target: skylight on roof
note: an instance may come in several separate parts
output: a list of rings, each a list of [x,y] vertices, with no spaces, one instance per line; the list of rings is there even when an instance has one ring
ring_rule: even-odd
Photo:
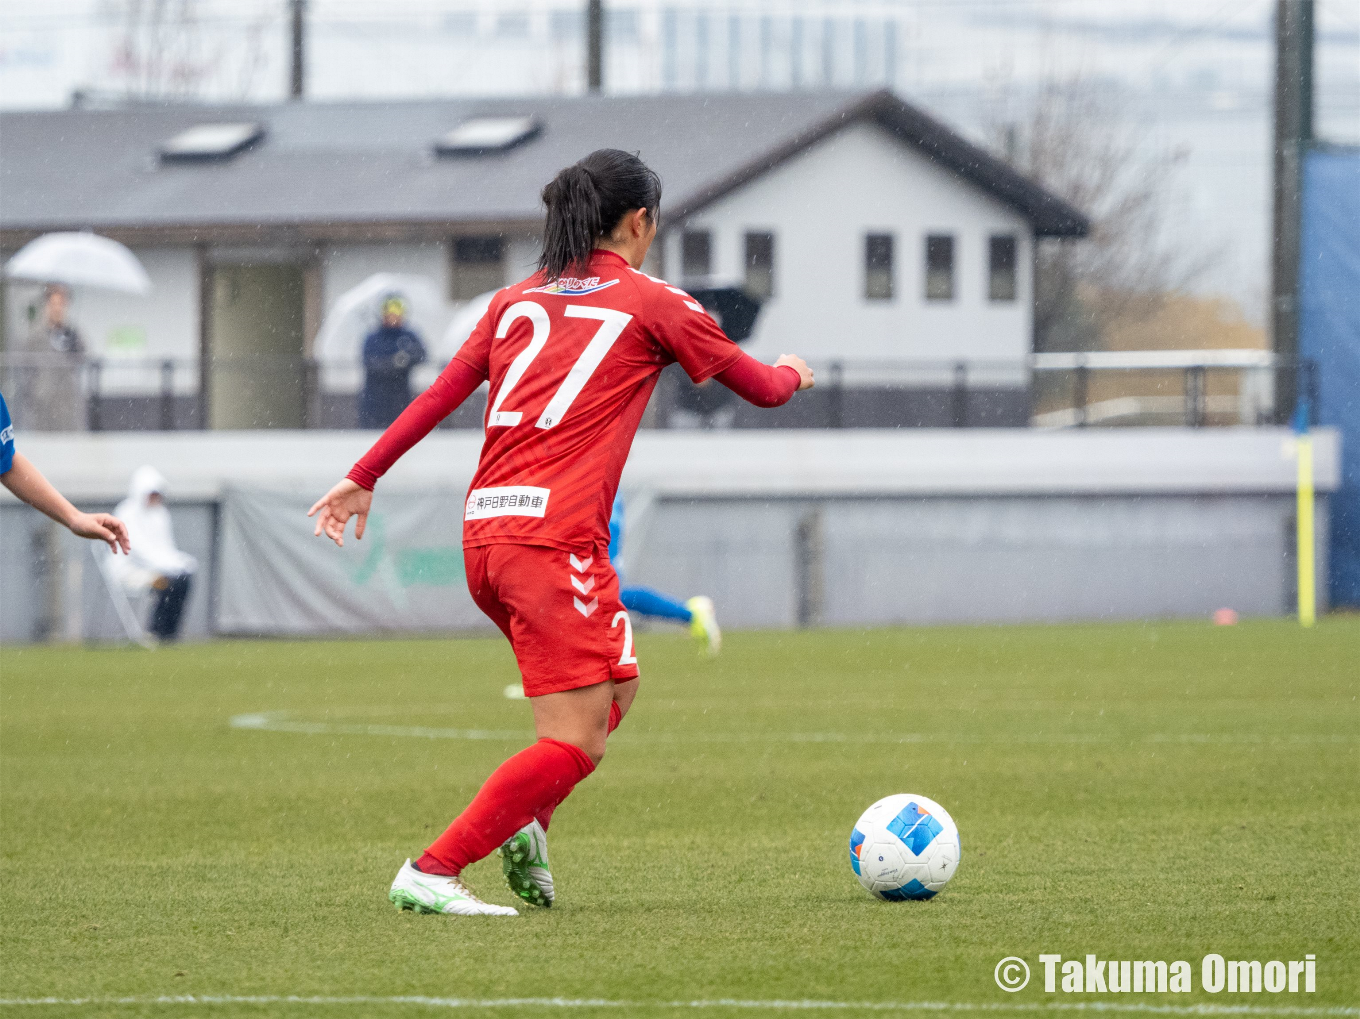
[[[182,132],[162,144],[160,151],[163,160],[202,160],[225,159],[242,150],[264,135],[263,125],[256,123],[209,123],[197,125]]]
[[[487,117],[467,119],[436,142],[436,151],[442,154],[466,154],[471,155],[505,151],[535,136],[542,127],[537,119],[531,116],[519,117]]]

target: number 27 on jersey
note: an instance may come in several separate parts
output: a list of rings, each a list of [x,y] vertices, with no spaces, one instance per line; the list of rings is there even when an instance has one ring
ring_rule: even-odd
[[[600,322],[600,326],[541,413],[534,427],[542,429],[552,428],[559,423],[632,318],[629,314],[612,309],[574,305],[567,305],[562,314],[567,318],[593,319]],[[514,320],[528,318],[532,326],[532,339],[510,365],[488,415],[487,428],[520,425],[524,416],[524,411],[504,409],[514,390],[548,342],[550,330],[549,314],[540,304],[530,301],[521,301],[509,307],[500,319],[495,336],[503,340]]]

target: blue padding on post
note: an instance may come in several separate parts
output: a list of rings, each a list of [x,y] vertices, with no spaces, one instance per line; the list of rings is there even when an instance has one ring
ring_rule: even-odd
[[[1300,356],[1317,363],[1318,423],[1338,428],[1342,441],[1341,486],[1329,499],[1330,527],[1328,574],[1329,601],[1332,606],[1360,606],[1360,147],[1319,149],[1307,153],[1304,169],[1300,279],[1299,338]]]

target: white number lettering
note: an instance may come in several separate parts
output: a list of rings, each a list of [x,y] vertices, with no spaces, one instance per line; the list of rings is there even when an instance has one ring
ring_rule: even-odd
[[[536,427],[544,429],[551,428],[561,420],[631,319],[631,315],[612,309],[568,305],[564,310],[565,317],[593,319],[600,321],[601,325],[569,372],[543,412]]]
[[[631,621],[626,611],[621,610],[615,615],[611,624],[611,629],[616,628],[621,618],[625,626],[623,652],[618,664],[622,666],[637,664],[637,659],[633,654],[633,635],[631,627]]]
[[[504,338],[510,326],[517,318],[526,317],[531,321],[533,328],[531,341],[511,364],[505,376],[500,390],[487,418],[487,427],[513,426],[520,423],[523,414],[512,411],[501,411],[500,408],[512,390],[522,378],[530,364],[546,344],[550,328],[550,324],[547,312],[540,304],[524,300],[509,307],[500,320],[495,334],[496,338]]]
[[[611,309],[567,305],[563,312],[566,317],[600,320],[601,325],[546,406],[535,427],[544,429],[551,428],[560,422],[631,319],[631,315]],[[536,302],[523,301],[509,307],[497,325],[496,338],[504,338],[514,319],[528,317],[533,324],[533,334],[530,342],[511,363],[487,418],[487,427],[505,427],[521,424],[522,412],[501,410],[503,403],[548,341],[550,322],[546,310]]]

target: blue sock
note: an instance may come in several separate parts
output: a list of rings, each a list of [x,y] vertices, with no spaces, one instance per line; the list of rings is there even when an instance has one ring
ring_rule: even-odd
[[[692,618],[692,613],[685,605],[653,589],[639,586],[622,588],[620,592],[620,599],[627,610],[644,615],[664,618],[689,623]]]

